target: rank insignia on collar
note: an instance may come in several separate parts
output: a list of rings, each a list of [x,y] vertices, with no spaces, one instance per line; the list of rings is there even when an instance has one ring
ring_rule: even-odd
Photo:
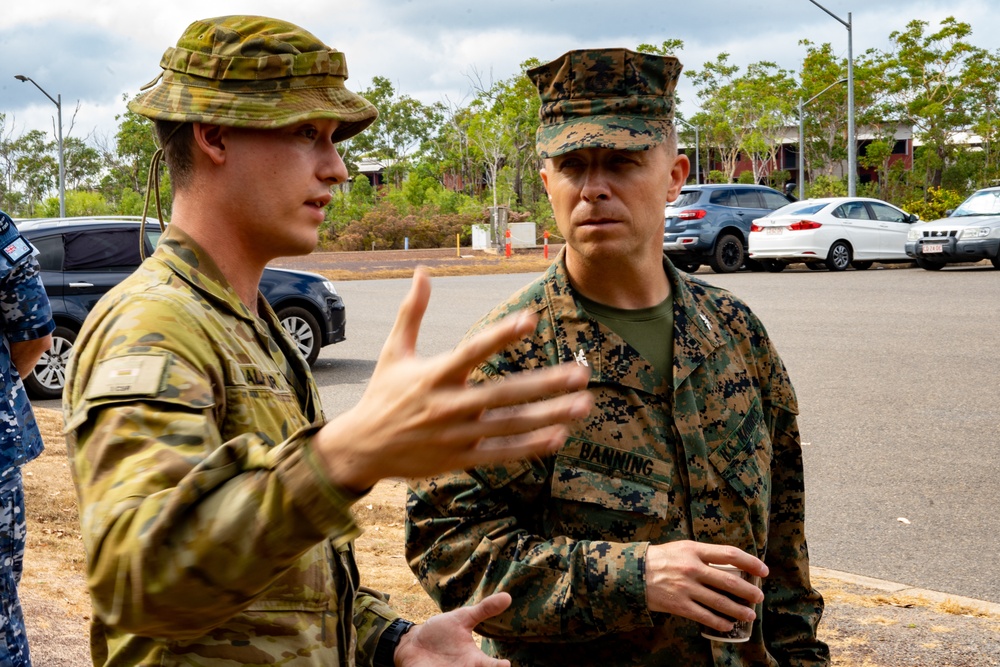
[[[589,366],[588,362],[585,356],[584,350],[580,347],[577,352],[574,356],[574,358],[577,364],[585,367]]]

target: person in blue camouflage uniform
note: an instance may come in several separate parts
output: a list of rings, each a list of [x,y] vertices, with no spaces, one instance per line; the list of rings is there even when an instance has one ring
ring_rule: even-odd
[[[153,255],[95,306],[77,337],[62,406],[78,497],[92,603],[91,652],[94,665],[272,665],[314,667],[337,665],[491,667],[507,664],[480,652],[471,629],[509,604],[506,593],[413,626],[396,615],[383,595],[362,586],[352,547],[359,530],[350,509],[380,478],[430,474],[554,449],[566,435],[565,423],[586,414],[593,402],[584,390],[587,373],[564,371],[523,374],[507,387],[471,388],[465,380],[475,364],[535,327],[531,318],[513,317],[448,355],[422,360],[415,355],[417,333],[430,294],[427,277],[418,272],[362,398],[355,407],[327,422],[311,371],[257,288],[263,269],[275,257],[313,251],[333,186],[349,177],[334,144],[363,130],[377,117],[373,105],[344,87],[347,71],[344,56],[298,26],[265,17],[233,16],[194,21],[161,61],[163,75],[129,104],[132,111],[152,118],[174,184],[173,218]]]
[[[539,317],[536,330],[483,363],[473,375],[476,382],[501,385],[521,370],[574,363],[590,369],[595,408],[556,453],[410,481],[406,529],[408,563],[427,591],[447,611],[500,591],[511,593],[513,605],[478,628],[488,638],[483,649],[516,665],[809,666],[829,664],[828,649],[815,635],[824,604],[810,583],[804,528],[804,487],[795,395],[785,369],[762,324],[738,297],[676,270],[661,251],[664,203],[675,199],[690,170],[686,157],[678,154],[672,125],[673,91],[682,66],[675,58],[610,49],[574,51],[528,72],[542,99],[536,149],[543,160],[542,176],[565,247],[546,273],[487,315],[473,331],[514,313],[529,312]],[[729,633],[734,619],[754,620],[751,639],[742,644],[702,638],[700,624]],[[708,564],[729,564],[763,578],[762,589]]]
[[[0,663],[5,667],[27,666],[31,664],[23,616],[17,590],[22,571],[26,530],[21,467],[38,456],[43,448],[41,436],[22,382],[22,377],[31,372],[40,357],[51,345],[51,333],[55,328],[48,299],[41,282],[34,250],[18,232],[10,217],[0,210],[0,317],[2,321],[2,334],[0,342],[0,381],[4,398],[0,405],[0,535]]]

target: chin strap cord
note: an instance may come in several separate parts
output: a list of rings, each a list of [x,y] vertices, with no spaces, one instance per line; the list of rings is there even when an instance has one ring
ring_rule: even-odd
[[[145,249],[145,231],[147,216],[151,193],[155,193],[156,211],[161,232],[165,232],[165,225],[160,196],[160,190],[159,169],[163,154],[163,148],[158,146],[151,159],[149,171],[147,175],[147,181],[140,227],[140,256],[143,260],[147,257]],[[179,122],[164,140],[164,146],[184,124]]]

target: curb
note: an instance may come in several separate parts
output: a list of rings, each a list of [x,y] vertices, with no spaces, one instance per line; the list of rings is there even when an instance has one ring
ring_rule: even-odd
[[[980,612],[1000,617],[1000,604],[912,586],[906,584],[863,576],[821,567],[810,566],[810,574],[814,576],[832,579],[847,583],[892,593],[921,597],[933,602],[940,603],[948,602],[971,608]]]

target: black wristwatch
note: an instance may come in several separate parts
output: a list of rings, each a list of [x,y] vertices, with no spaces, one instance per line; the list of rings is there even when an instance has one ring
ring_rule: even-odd
[[[373,659],[373,663],[374,667],[394,667],[394,653],[403,635],[407,633],[414,624],[411,622],[401,618],[397,618],[389,625],[379,638]]]

